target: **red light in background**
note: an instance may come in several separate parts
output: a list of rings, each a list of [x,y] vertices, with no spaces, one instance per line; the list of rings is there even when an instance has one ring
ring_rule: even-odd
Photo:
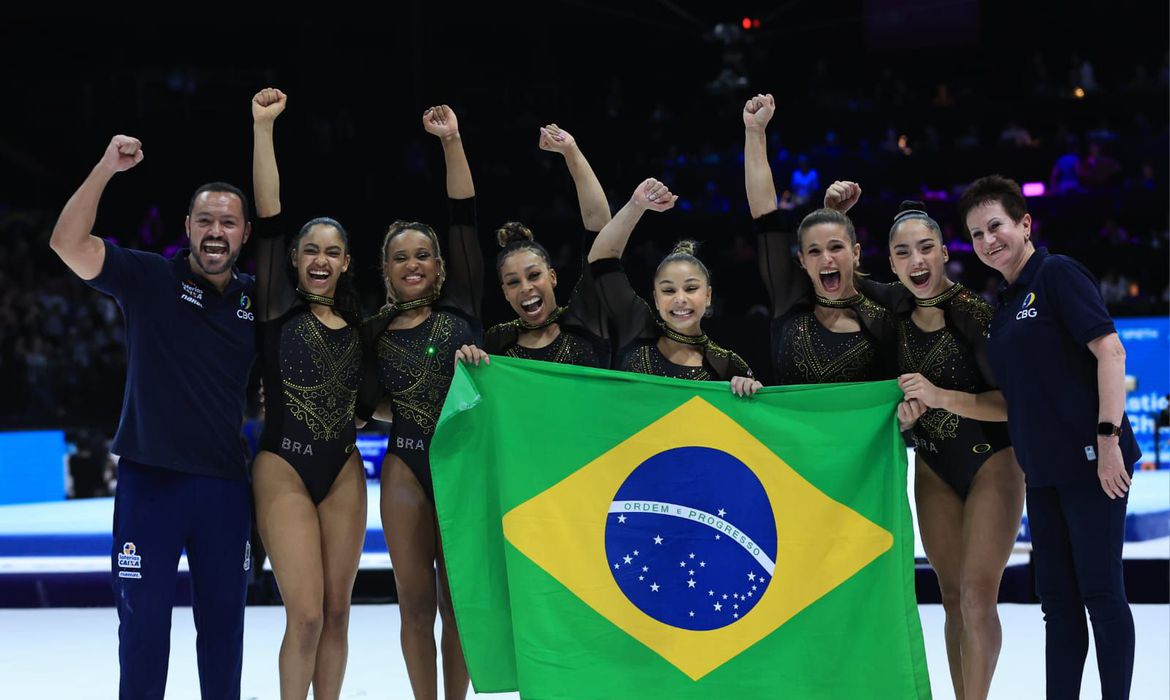
[[[745,17],[741,20],[741,25],[744,30],[748,30],[752,28],[752,22],[751,18]]]
[[[752,22],[752,28],[755,29],[759,29],[761,25],[761,23],[759,19],[753,19]]]

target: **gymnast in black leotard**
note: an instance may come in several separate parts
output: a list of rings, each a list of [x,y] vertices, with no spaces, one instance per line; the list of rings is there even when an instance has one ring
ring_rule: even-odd
[[[936,296],[912,299],[910,308],[899,309],[896,315],[899,338],[898,357],[899,370],[904,376],[917,374],[940,389],[975,395],[996,391],[987,364],[984,347],[985,333],[993,309],[989,304],[961,284],[953,283]],[[1006,421],[976,420],[928,404],[928,409],[913,427],[913,441],[916,449],[933,471],[963,499],[967,497],[976,474],[987,460],[1010,445]],[[914,276],[906,275],[912,284],[928,285],[930,270],[922,269]],[[895,246],[899,264],[910,260],[909,241]],[[942,316],[925,311],[914,312],[933,308],[941,310]],[[901,384],[912,387],[913,378],[907,376]],[[942,400],[931,395],[932,401]],[[915,221],[916,216],[903,221]]]
[[[257,219],[254,230],[261,283],[257,288],[255,310],[259,332],[258,345],[266,407],[260,450],[276,454],[289,463],[303,482],[314,504],[324,501],[337,477],[355,450],[354,404],[362,376],[362,349],[359,337],[360,317],[336,304],[337,294],[319,295],[305,289],[338,282],[318,275],[331,274],[322,266],[314,268],[310,261],[305,281],[294,289],[286,280],[284,252],[290,248],[280,215]],[[337,221],[323,216],[304,224],[290,246],[303,252],[302,259],[317,255],[322,249],[336,248],[338,257],[348,252],[348,235]],[[336,328],[318,318],[313,307],[329,307],[346,324]],[[317,227],[337,231],[338,241],[317,241]]]
[[[387,234],[384,249],[389,256],[388,265],[401,265],[403,272],[398,283],[408,288],[434,282],[432,289],[421,297],[388,302],[387,307],[366,322],[367,332],[373,340],[378,360],[378,381],[382,395],[389,399],[393,417],[387,452],[397,457],[409,467],[430,501],[434,499],[429,460],[430,439],[434,432],[454,370],[453,361],[460,347],[477,345],[480,331],[479,311],[482,283],[482,260],[476,239],[474,198],[449,199],[451,222],[447,253],[440,268],[445,272],[438,280],[429,280],[423,272],[409,267],[410,252],[404,249],[389,250],[398,239],[414,237],[413,245],[441,250],[437,235],[428,225],[415,222],[396,222]],[[427,314],[417,325],[407,325],[411,312]],[[426,250],[415,250],[422,262],[432,258]],[[398,291],[391,291],[392,298],[397,298]],[[394,284],[387,276],[387,286]]]
[[[615,328],[615,368],[631,372],[699,381],[729,381],[733,392],[740,396],[754,394],[761,386],[740,356],[715,344],[701,329],[701,321],[712,303],[712,289],[708,269],[694,254],[696,243],[684,240],[658,265],[653,284],[654,310],[635,291],[619,261],[631,233],[646,209],[660,212],[672,208],[677,199],[664,184],[650,177],[636,188],[630,200],[599,233],[589,254],[590,266],[602,306]]]
[[[337,221],[327,218],[312,219],[290,241],[280,215],[279,177],[273,141],[273,124],[287,102],[282,92],[267,88],[253,97],[254,139],[253,175],[257,210],[256,235],[257,284],[254,304],[241,306],[238,314],[255,314],[265,402],[265,424],[259,452],[253,464],[253,487],[258,528],[274,570],[288,619],[279,658],[282,697],[306,697],[311,683],[315,697],[339,697],[346,661],[349,606],[365,534],[367,497],[364,468],[355,447],[354,404],[364,372],[359,329],[361,318],[351,280],[348,234]]]
[[[442,248],[434,229],[422,223],[398,221],[391,225],[383,243],[383,272],[388,306],[363,325],[363,335],[377,354],[375,376],[363,383],[358,412],[362,418],[387,399],[394,418],[381,476],[381,518],[394,572],[401,619],[401,646],[415,697],[436,697],[437,680],[434,629],[436,609],[442,617],[442,648],[444,683],[448,697],[463,696],[469,681],[460,646],[439,539],[429,458],[430,443],[458,360],[475,364],[488,361],[486,353],[477,347],[482,330],[480,315],[484,267],[475,225],[474,186],[454,111],[445,104],[427,109],[422,118],[424,129],[439,139],[443,148],[451,222],[447,243]]]
[[[939,226],[920,202],[904,202],[890,230],[890,262],[901,283],[889,286],[902,294],[890,299],[898,327],[900,384],[908,400],[918,400],[929,409],[914,424],[916,505],[921,538],[928,558],[937,575],[946,616],[945,636],[952,681],[958,697],[987,697],[1002,638],[996,606],[1001,576],[1015,542],[1024,502],[1024,478],[1008,439],[1006,401],[997,389],[986,355],[987,328],[994,310],[970,290],[948,279],[944,268],[949,256]],[[852,183],[833,183],[832,190]]]
[[[896,334],[890,313],[858,289],[864,282],[857,272],[861,254],[852,223],[844,213],[828,207],[811,212],[796,226],[778,209],[775,188],[767,158],[765,128],[776,107],[770,95],[760,95],[746,102],[743,114],[745,129],[745,179],[749,206],[757,229],[761,277],[769,294],[772,314],[771,341],[774,377],[778,384],[812,384],[889,379],[895,377],[894,354]],[[908,427],[912,421],[909,410],[922,411],[920,404],[899,406],[900,420]],[[792,250],[797,250],[802,270],[798,268]]]
[[[497,230],[497,239],[501,247],[496,266],[504,295],[517,318],[492,327],[485,334],[484,349],[491,354],[591,367],[609,367],[612,352],[605,314],[601,308],[591,272],[584,257],[597,233],[611,218],[607,199],[599,181],[570,133],[552,124],[541,129],[540,148],[563,154],[576,187],[584,229],[581,236],[582,272],[566,305],[557,307],[554,293],[557,277],[548,253],[525,225],[511,221]]]

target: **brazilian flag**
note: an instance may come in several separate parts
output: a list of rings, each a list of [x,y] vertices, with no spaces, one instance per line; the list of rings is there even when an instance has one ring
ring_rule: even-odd
[[[726,383],[700,383],[493,356],[491,366],[457,369],[432,445],[431,458],[439,521],[457,621],[474,688],[479,692],[518,690],[524,698],[926,698],[930,691],[914,588],[912,527],[906,495],[906,453],[893,415],[901,394],[894,382],[766,388],[749,400],[732,395]]]

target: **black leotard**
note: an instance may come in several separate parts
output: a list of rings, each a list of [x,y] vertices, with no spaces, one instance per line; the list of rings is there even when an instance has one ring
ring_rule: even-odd
[[[664,332],[662,324],[653,310],[633,289],[625,272],[617,258],[603,258],[590,264],[602,307],[614,326],[616,353],[614,367],[621,370],[659,376],[706,381],[727,381],[736,376],[753,377],[750,367],[740,356],[709,341],[703,345],[703,360],[701,366],[685,366],[672,363],[663,356],[657,345]]]
[[[519,335],[524,329],[519,319],[496,325],[485,333],[484,346],[485,352],[520,358],[592,367],[610,367],[612,351],[606,318],[598,297],[591,270],[587,262],[583,259],[581,276],[574,288],[568,302],[556,321],[561,331],[551,344],[541,348],[528,348],[519,344]],[[586,231],[582,243],[582,250],[588,250],[596,233]]]
[[[430,315],[418,326],[406,329],[390,329],[389,324],[396,314],[392,306],[367,320],[362,329],[377,354],[376,376],[364,385],[358,415],[368,418],[383,396],[389,396],[393,412],[393,421],[387,452],[401,458],[414,474],[430,499],[434,499],[429,459],[429,447],[454,371],[454,354],[463,344],[479,344],[481,332],[480,311],[482,298],[483,260],[476,235],[474,198],[450,200],[451,222],[448,240],[441,244],[447,275],[438,298],[432,305]]]
[[[795,262],[793,251],[798,244],[794,226],[785,221],[777,210],[755,220],[758,239],[760,272],[769,295],[772,314],[771,335],[773,370],[777,384],[815,384],[889,379],[894,376],[893,348],[896,342],[896,332],[890,312],[862,294],[849,307],[857,317],[862,330],[856,332],[836,333],[824,328],[814,314],[815,296],[812,283]]]
[[[945,326],[937,331],[923,332],[910,317],[913,301],[901,303],[898,318],[899,348],[898,356],[899,370],[904,373],[918,372],[940,388],[979,394],[995,388],[985,356],[986,329],[993,312],[992,307],[965,287],[956,284],[937,306],[944,311]],[[1011,445],[1006,422],[984,422],[961,417],[943,409],[933,408],[920,417],[913,429],[913,439],[918,453],[930,468],[952,487],[961,498],[966,498],[976,472],[990,456]]]
[[[265,421],[259,449],[276,454],[288,462],[301,478],[315,504],[322,502],[355,447],[354,409],[362,372],[363,353],[355,318],[340,330],[326,327],[295,292],[295,282],[288,273],[288,244],[279,215],[255,220],[258,268],[255,311],[257,317],[258,345],[265,399]]]

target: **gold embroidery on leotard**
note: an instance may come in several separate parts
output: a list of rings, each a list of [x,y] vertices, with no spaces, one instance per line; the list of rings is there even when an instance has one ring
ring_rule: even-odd
[[[282,363],[281,374],[284,396],[291,415],[307,427],[315,440],[330,440],[339,437],[342,430],[352,421],[360,372],[360,344],[356,330],[347,326],[345,333],[330,332],[311,312],[306,312],[289,324],[285,331],[307,350],[307,358],[311,366],[296,366],[305,359],[298,358],[295,353],[285,352],[281,354]]]

